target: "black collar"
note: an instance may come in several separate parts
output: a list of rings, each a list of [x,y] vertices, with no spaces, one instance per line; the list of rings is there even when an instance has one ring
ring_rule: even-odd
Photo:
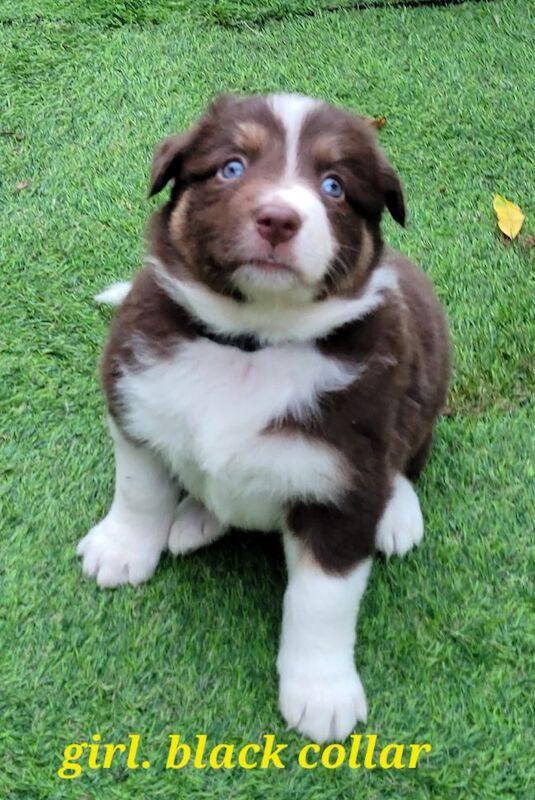
[[[200,335],[217,344],[224,346],[230,346],[235,347],[245,352],[255,352],[262,349],[266,346],[259,341],[256,336],[249,334],[231,335],[233,334],[220,334],[215,332],[203,324],[200,329]]]

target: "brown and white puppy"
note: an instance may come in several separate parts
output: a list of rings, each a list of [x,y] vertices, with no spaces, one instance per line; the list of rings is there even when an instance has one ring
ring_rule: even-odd
[[[322,102],[291,94],[244,98],[225,97],[216,101],[190,132],[164,140],[154,155],[150,194],[172,183],[170,200],[153,217],[149,235],[147,265],[130,286],[113,287],[102,299],[120,302],[101,366],[116,457],[116,492],[108,515],[78,544],[84,571],[104,587],[145,582],[152,574],[164,549],[183,554],[217,539],[232,527],[282,532],[289,574],[278,662],[281,712],[288,723],[315,740],[343,739],[367,713],[365,694],[354,663],[356,617],[375,550],[402,555],[421,540],[424,531],[419,502],[410,480],[418,475],[428,455],[434,423],[444,401],[449,373],[449,346],[444,316],[426,277],[404,257],[383,248],[379,222],[385,207],[401,225],[406,212],[399,180],[376,144],[373,130],[365,120]]]

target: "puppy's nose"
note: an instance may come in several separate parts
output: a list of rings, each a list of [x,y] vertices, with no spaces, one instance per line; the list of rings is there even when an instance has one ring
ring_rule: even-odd
[[[272,246],[289,241],[297,232],[301,225],[301,219],[298,213],[288,205],[280,203],[271,203],[263,206],[257,210],[255,217],[257,229],[260,235],[269,242]]]

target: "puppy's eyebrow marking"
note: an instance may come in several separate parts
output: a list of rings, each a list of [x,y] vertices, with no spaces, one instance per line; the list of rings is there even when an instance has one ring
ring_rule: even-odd
[[[311,149],[313,158],[317,161],[323,164],[327,164],[339,161],[342,159],[343,154],[339,138],[334,134],[324,134],[314,141]]]
[[[239,123],[235,141],[237,147],[248,152],[257,153],[267,144],[269,136],[266,128],[258,122],[252,121]]]

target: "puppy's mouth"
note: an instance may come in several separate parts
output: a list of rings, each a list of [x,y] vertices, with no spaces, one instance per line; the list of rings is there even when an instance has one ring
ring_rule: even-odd
[[[274,295],[283,296],[289,293],[293,295],[302,285],[302,280],[299,270],[294,266],[272,257],[261,257],[245,259],[232,275],[232,281],[247,297],[252,298],[258,295]]]
[[[279,261],[273,258],[260,258],[248,260],[247,264],[261,270],[272,273],[281,272],[289,272],[295,274],[296,270],[291,266],[285,262]]]

